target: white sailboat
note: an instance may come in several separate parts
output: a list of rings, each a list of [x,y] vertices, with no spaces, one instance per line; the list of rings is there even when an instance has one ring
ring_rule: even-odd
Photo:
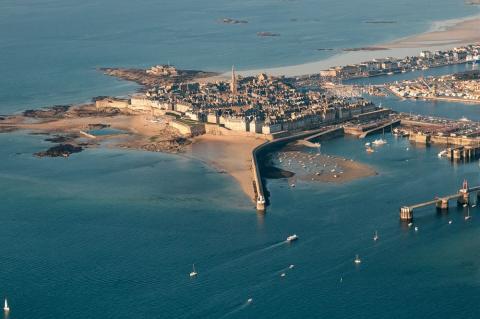
[[[190,277],[196,277],[198,274],[195,269],[194,264],[192,266],[192,272],[190,272]]]
[[[464,217],[465,220],[469,220],[471,217],[469,212],[469,208],[467,211],[467,216]]]
[[[374,234],[373,240],[376,241],[379,239],[378,233],[376,230]]]
[[[4,312],[9,312],[10,310],[10,308],[9,308],[7,299],[5,297],[4,304]]]

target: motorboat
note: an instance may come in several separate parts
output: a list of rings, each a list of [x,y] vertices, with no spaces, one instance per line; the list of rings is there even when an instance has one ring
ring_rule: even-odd
[[[371,143],[375,146],[378,146],[382,145],[387,144],[387,141],[384,139],[377,139],[375,140]]]
[[[448,154],[447,150],[442,150],[442,151],[437,154],[437,155],[439,158],[447,156],[447,152]]]
[[[298,239],[298,236],[296,234],[292,234],[294,235],[291,235],[287,237],[287,241],[290,242],[294,241]]]
[[[359,255],[356,255],[355,259],[354,260],[355,265],[356,264],[360,264],[361,262],[361,258],[360,260]]]

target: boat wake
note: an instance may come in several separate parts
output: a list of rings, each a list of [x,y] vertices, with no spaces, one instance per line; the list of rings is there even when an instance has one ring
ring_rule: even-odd
[[[253,303],[253,299],[252,298],[248,298],[247,301],[242,304],[235,307],[233,309],[222,316],[221,315],[220,319],[226,318],[230,316],[243,310],[249,306]]]

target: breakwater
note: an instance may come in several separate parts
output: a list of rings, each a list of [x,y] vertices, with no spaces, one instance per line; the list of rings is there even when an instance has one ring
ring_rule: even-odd
[[[266,189],[262,179],[261,168],[261,163],[269,153],[273,152],[291,142],[302,139],[305,139],[309,141],[316,140],[322,140],[342,136],[344,135],[344,131],[343,127],[333,127],[323,128],[315,130],[307,131],[266,142],[256,147],[252,152],[252,164],[253,178],[256,197],[256,207],[259,212],[265,212],[267,204]]]

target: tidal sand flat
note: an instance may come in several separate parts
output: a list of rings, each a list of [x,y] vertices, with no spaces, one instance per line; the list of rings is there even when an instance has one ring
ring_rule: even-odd
[[[167,116],[152,117],[144,114],[126,114],[117,111],[111,112],[99,111],[91,104],[52,109],[52,108],[24,112],[23,114],[4,117],[0,122],[0,132],[9,132],[17,130],[25,130],[35,133],[51,135],[55,138],[46,139],[52,142],[68,143],[73,146],[92,147],[104,146],[118,148],[122,148],[173,153],[182,152],[190,141],[168,125],[171,119]],[[99,127],[106,127],[117,130],[117,134],[102,134],[98,135],[88,134],[90,130]]]
[[[332,183],[342,183],[351,181],[366,177],[378,175],[374,168],[368,165],[343,157],[312,152],[309,150],[297,150],[291,147],[289,147],[272,155],[271,164],[280,169],[295,174],[288,179],[293,183],[296,180]]]

